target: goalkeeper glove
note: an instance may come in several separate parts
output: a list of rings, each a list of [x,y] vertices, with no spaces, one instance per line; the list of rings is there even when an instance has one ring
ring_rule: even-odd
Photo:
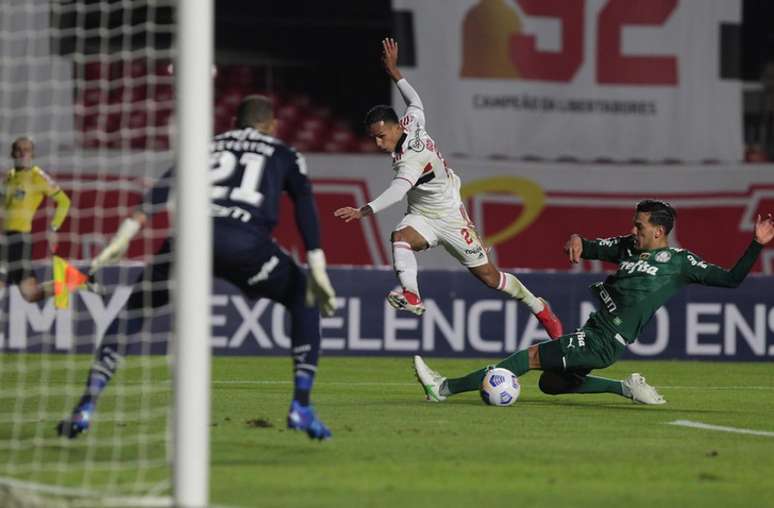
[[[307,252],[307,260],[309,268],[309,276],[307,281],[306,302],[309,307],[318,304],[322,313],[326,316],[330,316],[336,311],[335,292],[326,273],[326,262],[324,252],[320,249],[315,249]]]
[[[136,235],[140,228],[140,223],[134,219],[130,218],[125,218],[117,232],[110,242],[98,255],[93,261],[88,274],[93,274],[105,265],[114,264],[122,258],[126,251],[132,238]]]

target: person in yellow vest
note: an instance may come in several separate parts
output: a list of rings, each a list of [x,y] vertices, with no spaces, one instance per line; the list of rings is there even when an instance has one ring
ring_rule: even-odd
[[[65,220],[70,206],[70,199],[60,188],[40,167],[33,165],[34,147],[32,140],[26,137],[20,137],[13,142],[11,152],[14,163],[14,167],[8,171],[3,183],[3,204],[5,241],[3,245],[3,258],[7,271],[6,284],[17,284],[22,295],[27,301],[34,302],[49,297],[53,292],[53,285],[49,283],[39,284],[31,267],[32,241],[31,236],[33,219],[44,198],[48,197],[56,201],[56,211],[50,223],[51,230],[57,231]]]

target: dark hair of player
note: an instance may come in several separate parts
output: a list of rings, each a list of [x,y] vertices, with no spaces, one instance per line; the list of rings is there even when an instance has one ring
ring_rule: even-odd
[[[258,124],[261,124],[274,119],[273,106],[271,99],[262,95],[250,95],[243,98],[238,107],[236,114],[236,128],[254,127]]]
[[[378,105],[371,108],[367,113],[364,120],[364,123],[366,127],[378,122],[383,121],[387,123],[399,124],[399,119],[395,111],[392,107],[385,105]]]
[[[677,214],[676,210],[668,203],[663,201],[646,199],[637,203],[636,208],[637,212],[650,213],[649,222],[654,225],[663,227],[665,234],[669,234],[673,227]]]

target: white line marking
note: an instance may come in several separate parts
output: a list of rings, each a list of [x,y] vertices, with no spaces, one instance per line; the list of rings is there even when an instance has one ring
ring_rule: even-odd
[[[0,477],[0,485],[27,491],[51,496],[99,499],[102,506],[119,507],[172,507],[172,499],[170,496],[142,497],[110,497],[104,492],[83,489],[56,485],[51,485],[34,482],[25,481],[7,477]],[[168,488],[167,484],[164,488]]]
[[[689,385],[681,386],[665,386],[659,385],[658,388],[674,389],[701,390],[707,389],[710,390],[774,390],[774,386],[687,386]]]
[[[753,435],[769,437],[774,437],[774,432],[766,431],[760,431],[749,429],[714,425],[688,420],[675,420],[666,424],[708,430]]]

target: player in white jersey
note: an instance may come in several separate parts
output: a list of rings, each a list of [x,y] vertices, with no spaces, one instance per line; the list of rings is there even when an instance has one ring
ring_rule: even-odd
[[[377,213],[407,197],[408,212],[391,234],[394,267],[402,288],[389,292],[387,300],[393,307],[421,315],[426,311],[418,290],[417,275],[418,268],[414,252],[441,245],[486,285],[503,292],[527,305],[545,328],[551,338],[562,336],[561,322],[542,298],[537,298],[512,274],[499,271],[490,260],[473,224],[466,213],[460,194],[460,179],[446,163],[433,140],[425,130],[425,116],[420,96],[402,75],[397,66],[398,44],[392,39],[384,39],[382,59],[387,73],[395,82],[407,105],[405,115],[400,118],[390,106],[376,106],[367,113],[365,124],[379,148],[392,154],[395,175],[389,188],[368,204],[360,208],[344,207],[335,211],[335,215],[348,222]]]

